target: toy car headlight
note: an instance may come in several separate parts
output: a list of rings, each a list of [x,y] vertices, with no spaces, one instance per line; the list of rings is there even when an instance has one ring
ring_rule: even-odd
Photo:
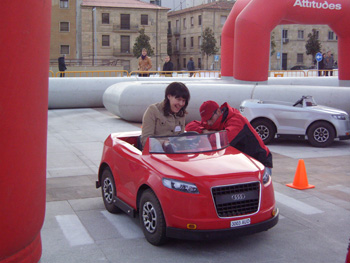
[[[332,115],[332,117],[338,120],[346,120],[346,116],[341,114],[337,115]]]
[[[198,189],[195,184],[185,182],[172,179],[164,178],[163,178],[162,182],[164,186],[171,189],[176,190],[187,193],[192,193],[197,194],[199,193]]]
[[[272,174],[272,172],[271,168],[267,167],[266,166],[264,171],[263,178],[263,184],[266,184],[269,180]]]

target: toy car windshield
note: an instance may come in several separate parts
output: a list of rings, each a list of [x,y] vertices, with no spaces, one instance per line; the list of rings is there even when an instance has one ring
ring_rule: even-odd
[[[305,96],[304,98],[303,96],[305,103],[305,105],[308,106],[317,106],[317,104],[313,97],[311,96]]]
[[[163,136],[149,137],[149,141],[150,153],[164,154],[181,153],[193,153],[215,151],[225,148],[229,145],[226,131],[217,132],[205,134],[195,134],[192,132],[184,133],[180,135],[174,136]]]

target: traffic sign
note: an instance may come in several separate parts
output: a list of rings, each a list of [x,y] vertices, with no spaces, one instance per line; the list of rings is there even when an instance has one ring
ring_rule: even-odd
[[[217,62],[219,61],[219,55],[215,55],[214,57],[214,61]]]
[[[321,54],[320,52],[316,54],[316,61],[318,62],[322,61],[323,58],[322,53]]]

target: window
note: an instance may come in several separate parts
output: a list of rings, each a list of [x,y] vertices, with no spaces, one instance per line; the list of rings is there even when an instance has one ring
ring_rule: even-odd
[[[110,22],[110,18],[109,13],[102,13],[102,24],[109,24]]]
[[[66,54],[66,55],[70,54],[70,46],[68,45],[60,45],[60,54],[63,54],[61,55]]]
[[[328,34],[328,40],[334,40],[334,32],[333,31],[329,31]]]
[[[121,36],[121,53],[130,53],[130,36]]]
[[[183,58],[183,67],[186,68],[187,68],[186,59],[187,58]]]
[[[172,34],[171,25],[171,21],[168,21],[168,27],[167,31],[168,35],[171,35]]]
[[[224,25],[227,19],[227,16],[221,16],[220,18],[220,22],[222,26]]]
[[[180,31],[180,29],[179,20],[176,20],[176,33],[179,33]]]
[[[69,22],[60,22],[60,32],[69,32]]]
[[[186,38],[183,38],[183,47],[186,48]]]
[[[176,38],[176,51],[179,51],[180,50],[179,45],[180,47],[180,42],[179,38]]]
[[[60,0],[60,8],[67,9],[69,8],[69,4],[68,0]]]
[[[194,25],[194,17],[191,17],[190,23],[191,21],[191,27],[195,26]]]
[[[316,34],[316,39],[319,39],[319,31],[317,29]]]
[[[194,46],[194,37],[191,37],[190,42],[191,40],[190,47],[193,48]]]
[[[284,39],[288,39],[288,30],[283,30],[282,33],[282,38]]]
[[[199,26],[202,25],[202,17],[200,14],[198,17],[198,24]]]
[[[304,30],[298,30],[298,39],[303,40],[304,38]]]
[[[141,14],[141,25],[148,25],[148,15],[143,14],[142,16]]]
[[[303,59],[303,54],[302,53],[298,53],[297,56],[297,63],[303,63],[304,62]]]
[[[198,68],[201,69],[201,58],[198,58]]]
[[[201,41],[201,36],[199,36],[198,39],[198,45],[200,49],[202,42],[201,44],[202,39]]]
[[[102,46],[105,47],[109,47],[110,45],[110,36],[108,35],[102,35]]]
[[[183,29],[186,29],[186,18],[184,18],[183,21]]]
[[[130,14],[121,14],[120,28],[123,29],[130,29]]]

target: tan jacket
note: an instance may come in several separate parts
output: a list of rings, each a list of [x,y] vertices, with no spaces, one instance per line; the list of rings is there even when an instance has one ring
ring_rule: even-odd
[[[141,71],[147,71],[151,69],[152,67],[152,63],[150,57],[146,56],[147,57],[143,60],[141,56],[140,55],[138,62],[138,70]]]
[[[143,148],[146,142],[146,141],[149,136],[163,136],[176,135],[184,132],[185,126],[185,117],[180,117],[173,115],[165,116],[163,111],[164,101],[160,103],[153,104],[148,107],[143,116],[142,127],[141,141]]]

